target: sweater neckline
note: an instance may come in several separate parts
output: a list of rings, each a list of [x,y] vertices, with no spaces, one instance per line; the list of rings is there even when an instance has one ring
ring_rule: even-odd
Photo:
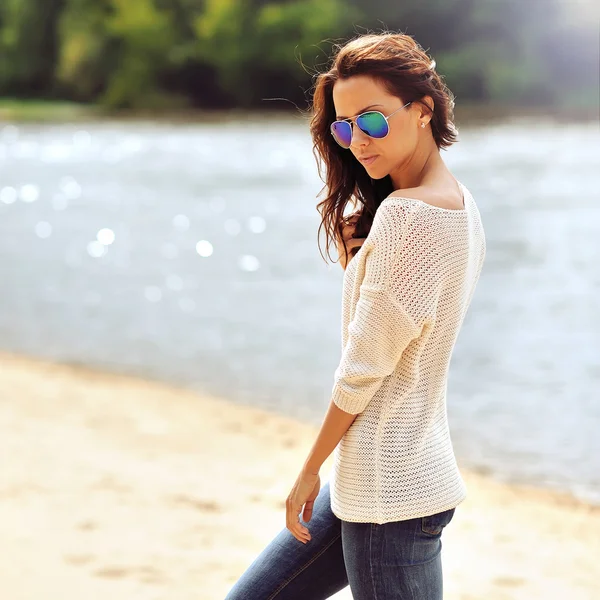
[[[438,211],[447,212],[452,212],[462,214],[468,213],[468,204],[470,196],[468,188],[460,181],[456,180],[463,194],[463,208],[459,209],[453,209],[437,206],[416,198],[397,196],[389,196],[383,201],[397,199],[411,201]]]

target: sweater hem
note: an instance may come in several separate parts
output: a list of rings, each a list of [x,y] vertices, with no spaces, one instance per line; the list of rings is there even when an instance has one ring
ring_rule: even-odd
[[[339,519],[347,522],[362,523],[384,524],[390,522],[401,521],[428,516],[454,508],[461,504],[467,498],[467,493],[465,493],[457,499],[455,499],[448,503],[442,504],[435,508],[424,513],[422,511],[410,512],[400,509],[394,511],[387,517],[372,517],[360,518],[355,516],[351,513],[346,513],[342,511],[332,502],[331,509],[334,515]]]

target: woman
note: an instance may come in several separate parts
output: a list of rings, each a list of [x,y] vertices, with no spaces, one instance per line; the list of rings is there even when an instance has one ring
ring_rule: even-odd
[[[439,152],[456,141],[452,96],[435,69],[433,61],[409,35],[384,33],[357,37],[339,49],[330,70],[318,76],[314,95],[311,128],[316,155],[324,168],[326,196],[319,206],[329,242],[335,236],[344,273],[342,304],[342,358],[335,373],[330,406],[316,440],[286,501],[286,525],[230,590],[226,600],[320,600],[350,585],[354,600],[442,600],[441,536],[467,492],[457,466],[447,424],[446,387],[451,354],[483,266],[486,247],[479,211],[468,189],[451,175]],[[335,450],[331,480],[321,488],[319,472],[324,461]],[[343,214],[350,201],[358,209],[349,219]]]

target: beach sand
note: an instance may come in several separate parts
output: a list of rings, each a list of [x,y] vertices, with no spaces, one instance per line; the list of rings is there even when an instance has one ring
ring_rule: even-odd
[[[269,541],[285,526],[285,501],[318,431],[314,426],[252,408],[159,383],[5,354],[0,357],[0,586],[2,600],[222,600],[231,585]],[[469,491],[443,535],[444,597],[449,600],[600,599],[600,510],[559,493],[504,484],[461,468]],[[322,481],[328,479],[332,457],[321,470]],[[333,598],[351,599],[348,587]]]

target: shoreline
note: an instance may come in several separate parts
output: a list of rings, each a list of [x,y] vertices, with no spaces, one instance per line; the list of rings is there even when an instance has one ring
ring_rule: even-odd
[[[31,600],[48,597],[124,600],[128,599],[211,600],[223,599],[227,590],[285,523],[285,501],[319,427],[266,411],[154,381],[0,352],[0,454],[5,458],[0,475],[0,532],[0,582],[11,600]],[[564,492],[507,483],[461,468],[469,492],[443,536],[444,587],[447,600],[496,600],[544,598],[588,599],[600,593],[600,585],[594,575],[600,550],[600,508]],[[329,477],[332,455],[321,469],[322,484]],[[340,600],[352,598],[347,588],[333,597]]]
[[[256,107],[203,108],[175,106],[154,109],[142,108],[119,109],[109,108],[97,103],[84,103],[67,100],[22,99],[9,97],[0,97],[0,124],[29,123],[73,123],[118,120],[135,122],[150,120],[167,123],[211,123],[215,120],[246,119],[249,114],[257,120],[277,115],[281,118],[298,119],[307,116],[289,107]],[[497,124],[523,120],[550,119],[558,122],[573,123],[598,123],[597,105],[593,102],[588,105],[510,105],[500,102],[470,102],[466,101],[457,105],[454,110],[457,126],[476,126],[493,122]]]

